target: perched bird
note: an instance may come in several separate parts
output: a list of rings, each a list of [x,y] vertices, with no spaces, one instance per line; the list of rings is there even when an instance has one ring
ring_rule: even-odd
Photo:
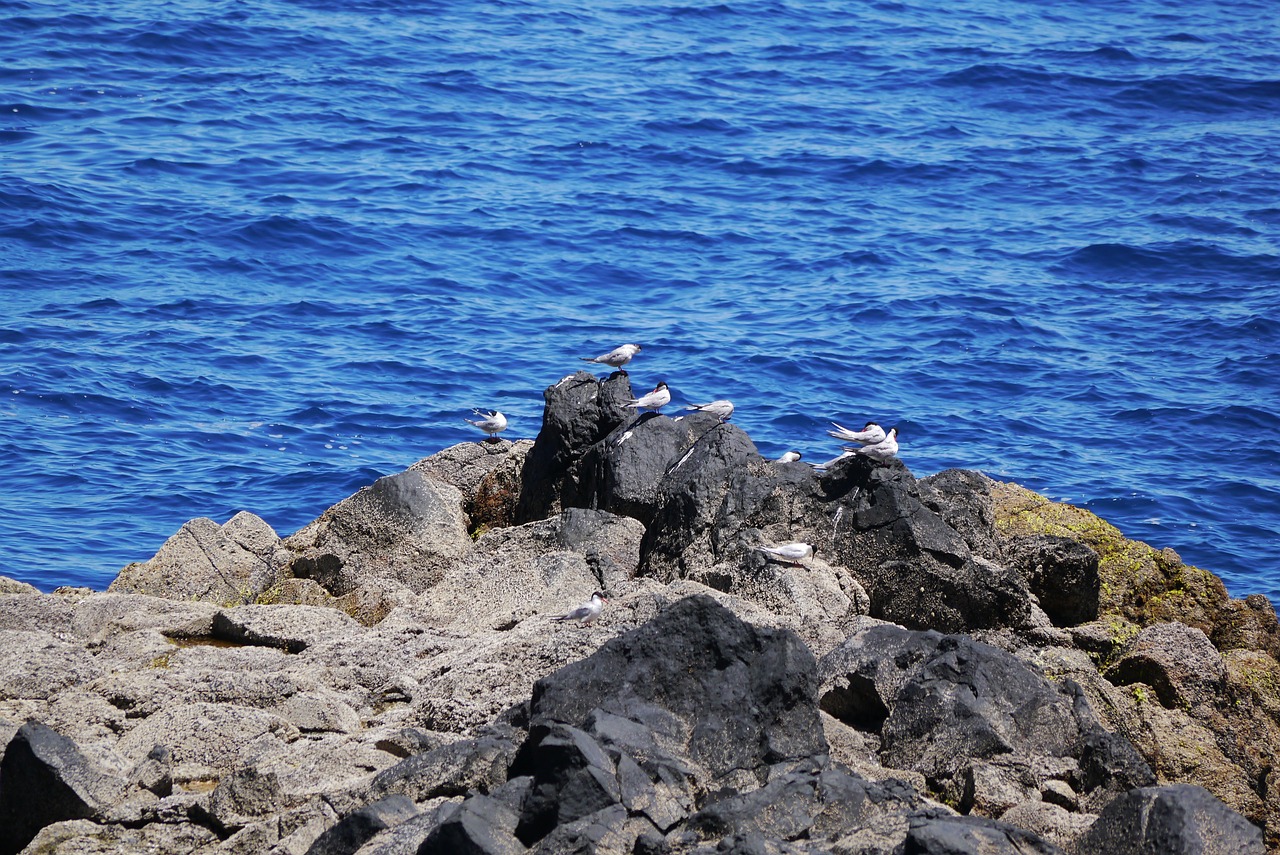
[[[508,425],[506,417],[499,411],[485,412],[477,408],[473,410],[474,414],[481,417],[480,419],[463,419],[487,433],[490,439],[496,438],[497,434],[505,430]]]
[[[801,542],[792,542],[771,547],[765,546],[756,546],[756,550],[760,551],[779,560],[790,563],[794,566],[801,566],[800,562],[814,555],[814,547],[809,544]]]
[[[639,344],[624,344],[609,352],[593,358],[580,358],[584,361],[605,365],[620,370],[625,365],[630,362],[633,357],[643,349]]]
[[[641,397],[632,399],[626,406],[632,408],[657,411],[670,402],[671,395],[666,383],[660,381],[651,392]]]
[[[708,413],[714,415],[722,422],[727,421],[732,415],[734,411],[734,405],[731,401],[725,400],[716,400],[709,403],[700,405],[696,404],[687,406],[686,410],[694,410]]]
[[[592,594],[590,599],[581,605],[564,615],[553,618],[554,621],[577,621],[581,624],[588,625],[594,622],[600,615],[607,600],[602,592],[597,591]]]
[[[837,430],[828,431],[828,435],[842,440],[867,445],[881,442],[885,437],[885,432],[881,426],[873,422],[867,422],[862,431],[854,431],[832,422],[833,427]]]
[[[786,463],[799,461],[802,457],[801,453],[796,451],[787,451],[777,458],[777,461]]]
[[[896,455],[899,448],[897,440],[898,427],[892,427],[882,440],[876,443],[863,446],[854,452],[864,454],[878,461],[887,461]]]

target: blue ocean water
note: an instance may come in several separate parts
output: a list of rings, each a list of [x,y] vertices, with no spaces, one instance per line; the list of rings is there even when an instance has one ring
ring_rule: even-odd
[[[948,2],[489,0],[474,3],[191,0],[187,2],[0,0],[0,473],[0,572],[39,585],[107,585],[125,562],[147,559],[186,519],[252,510],[286,535],[371,480],[474,434],[461,418],[475,405],[508,413],[511,439],[537,434],[544,388],[624,340],[645,345],[630,370],[637,388],[667,380],[678,404],[728,396],[763,453],[832,457],[826,422],[900,424],[903,458],[918,476],[954,466],[978,469],[1094,510],[1126,532],[1223,576],[1233,594],[1280,594],[1280,22],[1269,3],[1249,0],[1047,4],[976,0]]]

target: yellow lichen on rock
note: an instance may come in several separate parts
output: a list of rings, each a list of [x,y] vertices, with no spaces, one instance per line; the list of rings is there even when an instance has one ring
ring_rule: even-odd
[[[1198,628],[1213,638],[1230,600],[1223,582],[1211,573],[1184,564],[1173,549],[1157,549],[1141,541],[1127,539],[1117,528],[1089,511],[1069,504],[1056,502],[1014,483],[993,482],[991,490],[997,532],[1002,536],[1051,535],[1072,538],[1090,546],[1099,555],[1100,596],[1099,611],[1120,616],[1140,626],[1176,620]]]

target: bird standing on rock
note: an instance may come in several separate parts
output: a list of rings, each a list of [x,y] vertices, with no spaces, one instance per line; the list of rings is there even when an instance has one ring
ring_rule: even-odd
[[[897,440],[898,428],[893,426],[881,441],[858,448],[854,451],[868,456],[878,461],[884,462],[892,458],[897,454],[899,447]]]
[[[755,549],[784,562],[790,563],[794,566],[802,566],[800,562],[814,555],[814,548],[809,544],[801,542],[792,542],[771,547],[758,545]]]
[[[734,405],[731,401],[725,400],[716,400],[705,404],[696,404],[687,406],[686,409],[712,414],[718,418],[720,422],[725,422],[731,417],[734,411]]]
[[[600,615],[607,600],[602,592],[596,590],[588,601],[562,616],[551,618],[556,622],[576,621],[583,625],[588,625],[594,622]]]
[[[632,408],[657,411],[670,402],[671,395],[666,383],[660,381],[651,392],[638,398],[633,398],[626,406]]]
[[[480,419],[463,419],[487,433],[489,439],[495,439],[497,434],[505,430],[508,425],[506,417],[498,411],[487,412],[477,409],[472,410],[474,414],[481,417]]]
[[[624,344],[609,352],[592,358],[579,358],[587,362],[601,364],[621,370],[623,366],[630,362],[634,356],[643,349],[639,344]]]

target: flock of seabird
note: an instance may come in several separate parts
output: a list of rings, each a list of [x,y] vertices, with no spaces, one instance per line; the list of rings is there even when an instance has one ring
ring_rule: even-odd
[[[828,431],[828,435],[842,441],[841,454],[824,463],[811,464],[815,470],[826,470],[841,460],[860,454],[882,462],[893,458],[898,453],[897,426],[886,431],[876,422],[867,422],[861,430],[854,431],[832,421],[833,430]],[[807,543],[794,542],[770,546],[758,546],[754,548],[770,559],[797,566],[814,554],[814,547]],[[587,602],[552,620],[577,622],[588,626],[599,617],[607,600],[603,592],[595,591]],[[580,357],[583,361],[607,366],[625,372],[624,368],[642,349],[641,345],[628,343],[595,357]],[[671,393],[666,383],[660,381],[651,392],[631,399],[625,406],[641,411],[658,412],[671,401]],[[472,413],[479,418],[464,420],[486,433],[491,440],[508,427],[507,419],[501,412],[476,409]],[[723,424],[734,412],[734,404],[727,400],[716,400],[705,404],[688,405],[685,409],[713,414]],[[788,450],[778,458],[779,462],[787,463],[800,461],[801,453]]]

